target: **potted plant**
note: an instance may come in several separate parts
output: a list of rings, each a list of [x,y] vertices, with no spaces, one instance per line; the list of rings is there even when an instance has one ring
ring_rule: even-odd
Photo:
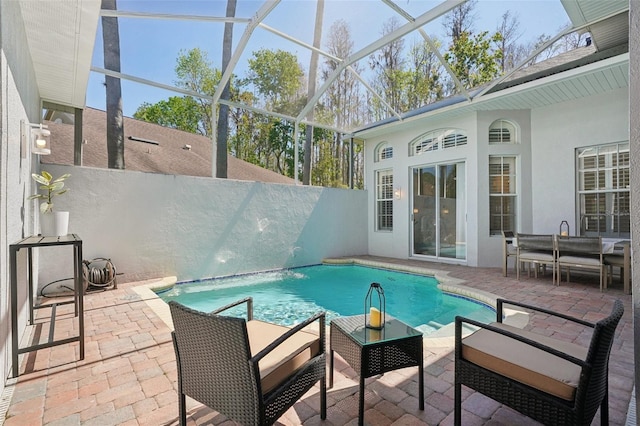
[[[44,200],[40,205],[40,223],[42,236],[63,236],[67,234],[68,230],[69,211],[53,211],[53,198],[67,192],[69,188],[64,188],[64,182],[71,174],[64,174],[56,179],[49,173],[43,170],[40,174],[32,174],[33,179],[40,184],[39,189],[44,192],[32,195],[27,199],[39,199]]]

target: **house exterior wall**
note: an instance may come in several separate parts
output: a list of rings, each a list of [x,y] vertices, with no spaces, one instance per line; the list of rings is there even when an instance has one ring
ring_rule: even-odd
[[[55,200],[56,210],[70,210],[69,232],[78,234],[83,239],[83,259],[88,260],[99,257],[110,258],[123,277],[117,278],[122,282],[155,277],[176,276],[180,281],[322,263],[322,258],[367,254],[367,224],[363,214],[366,209],[367,191],[263,183],[80,167],[47,165],[46,169],[55,176],[70,172],[71,177],[66,181],[70,191]],[[40,286],[72,275],[71,251],[65,255],[62,248],[48,248],[40,257]]]
[[[464,161],[466,165],[466,230],[467,258],[463,262],[441,258],[436,260],[446,262],[459,262],[470,266],[499,267],[502,261],[502,236],[490,236],[489,207],[489,157],[499,155],[516,156],[516,170],[517,209],[516,228],[517,232],[558,233],[561,220],[569,221],[572,234],[576,232],[576,187],[575,148],[606,143],[628,141],[629,137],[628,90],[619,90],[533,110],[483,110],[462,114],[454,118],[440,119],[436,116],[422,119],[418,118],[396,126],[392,132],[365,141],[366,187],[369,191],[369,254],[400,258],[411,258],[411,168],[415,166]],[[402,198],[393,200],[393,231],[376,232],[376,170],[393,169],[395,187],[402,187]],[[424,153],[414,157],[409,156],[409,144],[415,138],[429,131],[448,128],[467,131],[468,145]],[[498,119],[508,120],[517,126],[518,144],[489,144],[489,126]],[[375,150],[383,142],[393,147],[393,158],[375,162]],[[415,255],[415,259],[434,260],[436,259]]]
[[[532,110],[532,183],[532,215],[530,224],[525,223],[521,231],[532,231],[538,233],[558,233],[560,222],[566,219],[570,226],[571,235],[575,235],[579,230],[576,206],[576,148],[603,144],[629,141],[629,118],[628,89],[620,89],[613,92],[558,104],[545,108]]]
[[[24,200],[24,196],[31,188],[30,178],[32,159],[28,145],[24,156],[21,151],[21,120],[34,123],[39,122],[40,100],[30,55],[28,49],[18,2],[2,1],[0,5],[0,242],[0,319],[0,377],[5,378],[9,375],[11,359],[11,322],[9,291],[9,244],[19,240],[31,233],[33,212]],[[26,299],[27,289],[24,285],[18,287],[18,330],[21,337],[25,330],[27,310]],[[24,255],[18,258],[20,266],[25,266]],[[0,379],[0,392],[4,389],[5,381]],[[19,279],[24,277],[23,267],[19,271]]]
[[[531,139],[531,110],[493,110],[477,112],[478,156],[478,171],[476,178],[478,182],[476,211],[478,235],[476,249],[479,254],[475,266],[487,267],[498,266],[502,264],[502,235],[490,235],[489,200],[489,156],[512,156],[516,158],[516,190],[517,194],[516,213],[516,228],[521,231],[522,223],[527,223],[531,221],[531,153],[532,146]],[[497,120],[508,120],[517,127],[517,144],[489,144],[489,127]],[[471,213],[474,204],[469,204],[469,216],[475,216]]]
[[[631,211],[636,212],[640,211],[640,83],[640,45],[636,43],[630,43],[629,48],[630,54],[629,75],[630,79],[629,102],[630,132],[630,178],[632,183],[631,194]],[[637,408],[640,404],[640,394],[637,390],[640,383],[640,300],[640,267],[639,256],[633,256],[631,271],[632,290],[633,298],[632,303],[634,347],[634,358],[635,370],[634,374],[635,396],[635,404],[633,413],[636,417],[636,423],[638,423],[637,414]],[[630,40],[640,40],[640,2],[630,1]],[[640,215],[636,214],[631,216],[631,230],[632,236],[637,236],[640,231]],[[631,244],[632,253],[640,253],[640,239],[633,237]]]
[[[405,126],[400,126],[389,136],[367,140],[365,144],[365,186],[368,190],[369,254],[397,258],[409,258],[412,251],[410,233],[412,216],[411,205],[411,167],[434,164],[459,160],[470,159],[466,164],[468,189],[467,194],[467,205],[474,200],[473,189],[477,183],[473,177],[476,172],[475,153],[476,127],[474,113],[452,120],[445,121],[427,120],[418,120]],[[393,231],[377,231],[375,214],[376,193],[376,171],[388,169],[393,170],[394,187],[401,189],[401,198],[393,200]],[[419,136],[431,131],[445,128],[454,128],[464,130],[467,134],[469,145],[448,150],[430,152],[417,156],[409,156],[410,143]],[[388,143],[393,149],[393,157],[376,163],[374,159],[376,148],[380,143]],[[466,255],[473,259],[477,254],[472,251]],[[468,233],[467,238],[473,239],[473,233]],[[476,245],[468,242],[467,247]]]

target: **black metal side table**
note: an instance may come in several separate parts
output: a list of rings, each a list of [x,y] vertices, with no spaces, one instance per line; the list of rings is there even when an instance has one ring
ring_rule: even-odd
[[[19,354],[78,341],[80,352],[80,360],[84,359],[85,354],[84,341],[84,315],[83,292],[82,257],[82,240],[75,233],[60,237],[30,236],[9,246],[10,252],[10,282],[11,304],[12,350],[12,376],[17,378],[19,370],[18,358]],[[73,245],[74,273],[74,300],[38,306],[34,306],[33,283],[33,248],[38,248]],[[51,318],[49,326],[49,337],[46,343],[35,344],[20,349],[18,339],[18,310],[17,291],[18,287],[17,254],[22,249],[27,249],[27,279],[29,303],[29,320],[28,325],[34,325],[34,309],[45,308],[51,308]],[[54,341],[55,319],[57,306],[74,303],[74,313],[78,318],[79,335]]]
[[[342,317],[332,320],[330,326],[330,355],[329,388],[333,387],[334,350],[360,375],[359,398],[359,425],[363,426],[364,418],[364,388],[365,378],[402,368],[418,365],[419,396],[419,409],[424,410],[423,344],[422,333],[387,314],[384,328],[380,330],[365,328],[365,315]]]

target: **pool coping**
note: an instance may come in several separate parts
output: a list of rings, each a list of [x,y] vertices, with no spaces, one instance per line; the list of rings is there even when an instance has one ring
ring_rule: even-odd
[[[469,299],[496,309],[498,296],[492,293],[471,288],[464,285],[464,280],[450,277],[448,272],[435,270],[420,266],[413,266],[375,260],[345,257],[341,258],[331,258],[323,259],[322,264],[333,265],[355,265],[366,266],[433,277],[438,281],[438,288],[445,293]],[[169,276],[134,287],[133,289],[168,327],[173,331],[173,325],[168,304],[158,296],[157,292],[168,290],[177,283],[177,277]],[[450,323],[422,338],[424,343],[427,347],[443,347],[452,348],[455,343],[455,323]],[[518,327],[524,327],[528,322],[528,313],[512,309],[505,309],[508,324]],[[463,334],[470,334],[474,329],[467,329]]]

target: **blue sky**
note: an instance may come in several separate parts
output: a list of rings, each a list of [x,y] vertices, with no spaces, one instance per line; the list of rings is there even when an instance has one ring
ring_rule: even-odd
[[[176,59],[180,51],[197,47],[205,51],[214,66],[220,67],[223,24],[207,22],[119,18],[122,73],[170,85],[174,84]],[[541,34],[553,35],[570,22],[559,0],[479,0],[475,8],[477,20],[475,31],[495,31],[503,13],[508,9],[519,17],[521,37],[519,41],[524,43],[533,41]],[[329,27],[339,18],[349,23],[355,50],[359,50],[380,36],[383,24],[395,13],[378,0],[325,0],[323,48]],[[316,0],[283,0],[263,23],[312,44]],[[118,0],[118,9],[124,11],[138,11],[194,15],[225,16],[226,0]],[[262,29],[257,29],[235,70],[236,75],[244,76],[247,61],[253,51],[263,48],[287,50],[297,55],[304,68],[308,67],[309,53],[306,49]],[[176,93],[122,80],[124,115],[130,117],[143,102],[155,103]],[[91,73],[87,91],[87,106],[101,109],[105,109],[104,75]],[[430,0],[396,0],[397,4],[414,16],[424,13],[441,2]],[[237,17],[251,18],[264,2],[260,1],[238,0]],[[93,65],[102,68],[102,29],[99,24],[95,43]],[[444,38],[442,21],[430,22],[424,29],[429,35]],[[238,42],[246,26],[237,23],[234,32],[234,43]]]

